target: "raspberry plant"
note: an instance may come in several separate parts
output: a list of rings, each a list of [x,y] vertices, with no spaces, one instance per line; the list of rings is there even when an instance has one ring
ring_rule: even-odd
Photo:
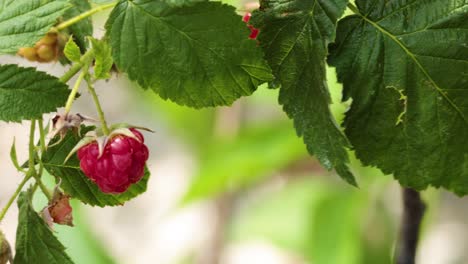
[[[407,198],[414,197],[414,190],[423,190],[429,186],[444,188],[461,196],[468,194],[468,4],[466,0],[355,0],[261,0],[259,9],[247,15],[226,4],[201,0],[130,0],[89,2],[85,0],[0,0],[0,53],[22,56],[26,59],[43,63],[58,61],[69,69],[62,77],[55,77],[34,68],[26,68],[15,65],[0,65],[0,120],[8,122],[30,121],[29,159],[22,164],[17,161],[14,143],[11,150],[12,162],[25,177],[0,213],[0,222],[16,198],[20,210],[14,263],[73,263],[51,231],[54,223],[71,225],[71,208],[68,203],[70,198],[95,206],[111,206],[120,205],[144,192],[150,173],[144,168],[148,153],[142,135],[130,125],[108,125],[94,86],[95,82],[109,78],[115,68],[143,88],[152,90],[161,97],[181,105],[197,108],[229,105],[242,96],[250,96],[262,83],[279,90],[279,103],[293,121],[298,136],[302,138],[310,154],[315,156],[327,170],[333,170],[351,185],[358,185],[348,165],[348,152],[352,149],[363,164],[380,168],[385,174],[392,174],[407,191]],[[341,125],[329,110],[330,98],[325,75],[327,64],[335,67],[339,81],[343,83],[343,100],[351,104]],[[83,125],[92,119],[71,111],[81,83],[86,83],[95,104],[99,118],[98,127]],[[111,10],[105,26],[105,36],[99,40],[92,37],[91,15],[107,9]],[[36,191],[42,191],[50,200],[39,214],[30,203]],[[0,263],[5,263],[13,257],[10,247],[0,232]],[[57,186],[53,193],[41,181],[44,170],[56,178]],[[50,124],[50,141],[43,116],[50,112],[58,114]],[[408,207],[421,212],[423,207]],[[346,8],[353,14],[343,16]],[[75,75],[77,81],[69,83]]]

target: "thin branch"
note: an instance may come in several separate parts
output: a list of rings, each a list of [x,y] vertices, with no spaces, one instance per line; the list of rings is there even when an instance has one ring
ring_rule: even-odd
[[[94,58],[94,49],[90,49],[81,57],[80,61],[72,65],[72,66],[60,79],[61,82],[66,83],[74,76],[84,67],[91,63]]]
[[[105,118],[105,115],[102,109],[100,102],[93,85],[89,79],[89,78],[86,79],[88,86],[88,90],[90,94],[91,94],[97,110],[101,124],[103,132],[105,135],[109,135],[110,133],[110,131]]]
[[[36,121],[34,118],[32,121],[31,119],[30,133],[29,138],[30,136],[29,145],[29,169],[27,175],[34,177],[39,186],[48,199],[51,200],[52,197],[49,191],[46,186],[42,183],[41,179],[41,175],[37,173],[35,166],[36,165],[35,160],[36,151],[35,146],[35,140],[34,135],[36,128]],[[43,129],[42,125],[40,129]]]
[[[87,18],[98,12],[105,10],[109,8],[112,8],[117,5],[118,2],[115,2],[107,4],[103,5],[100,5],[81,14],[68,20],[63,22],[55,27],[53,30],[58,31],[62,30],[81,21],[82,20]]]
[[[6,214],[9,209],[13,203],[16,198],[19,194],[24,186],[31,177],[32,176],[26,175],[18,186],[14,193],[10,198],[5,206],[0,213],[0,222],[2,221]]]
[[[402,192],[403,200],[403,211],[399,242],[396,254],[396,264],[415,264],[415,260],[419,237],[421,223],[425,212],[426,206],[422,200],[421,201],[420,193],[412,189],[407,188],[403,188]]]
[[[65,115],[66,115],[70,112],[72,105],[74,101],[79,88],[81,83],[84,79],[85,75],[87,74],[87,70],[83,70],[80,74],[71,91],[66,103],[65,108]]]
[[[230,193],[228,192],[221,195],[214,200],[214,204],[215,222],[210,227],[212,234],[208,243],[206,243],[195,263],[204,264],[217,264],[221,263],[226,244],[226,230],[230,223],[232,216],[233,210],[238,202],[238,198],[239,193],[234,191]],[[244,107],[241,102],[237,102],[232,107],[223,109],[218,109],[214,129],[214,136],[229,136],[235,138],[239,132],[243,121],[242,111]]]

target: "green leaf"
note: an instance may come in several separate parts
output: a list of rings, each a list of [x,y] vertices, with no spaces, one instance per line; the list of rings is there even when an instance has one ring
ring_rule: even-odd
[[[111,48],[108,43],[104,40],[97,40],[90,37],[90,41],[91,41],[95,56],[94,75],[96,79],[106,79],[110,78],[110,71],[112,67],[113,63]]]
[[[264,50],[269,63],[276,77],[276,82],[281,84],[279,100],[288,116],[293,119],[297,134],[302,137],[310,154],[315,155],[326,169],[335,169],[340,176],[351,184],[356,185],[355,179],[348,167],[349,160],[346,148],[350,147],[347,140],[336,123],[329,106],[331,101],[326,80],[326,69],[325,60],[327,53],[327,45],[334,39],[336,22],[346,7],[347,0],[286,0],[270,0],[263,1],[261,11],[254,13],[253,23],[260,28],[259,41]]]
[[[18,161],[17,158],[17,154],[15,144],[15,139],[14,137],[13,143],[10,150],[10,157],[13,164],[18,171],[24,171],[24,169],[20,166]]]
[[[97,4],[103,4],[115,1],[113,0],[93,0],[92,2],[96,3]]]
[[[44,221],[34,210],[31,204],[30,193],[26,192],[22,192],[18,198],[19,216],[19,220],[16,237],[16,254],[14,260],[14,264],[44,263],[55,264],[68,264],[73,262],[65,252],[65,248],[53,234],[50,229]]]
[[[51,27],[55,24],[57,20],[70,6],[67,1],[41,0],[25,0],[7,1],[3,0],[0,4],[0,53],[16,53],[22,47],[31,47],[49,31]],[[1,4],[5,6],[1,10]]]
[[[20,122],[26,119],[40,118],[45,113],[56,111],[57,108],[65,105],[69,92],[67,85],[61,82],[55,77],[49,75],[43,72],[37,71],[33,68],[24,68],[13,65],[0,65],[0,120],[7,121]]]
[[[420,190],[430,185],[449,189],[460,195],[468,194],[468,51],[467,47],[468,31],[468,5],[465,0],[401,1],[390,2],[381,0],[368,1],[358,0],[357,15],[349,16],[339,22],[336,44],[331,49],[329,63],[337,67],[338,78],[344,85],[344,100],[352,99],[351,109],[347,112],[344,124],[346,134],[355,148],[357,157],[366,165],[378,166],[386,174],[393,173],[402,185]]]
[[[0,14],[4,8],[6,8],[7,5],[11,4],[11,2],[15,1],[13,0],[0,0]]]
[[[73,38],[69,38],[65,46],[64,51],[65,56],[71,61],[74,62],[79,62],[81,57],[81,54],[80,49],[76,43],[74,42]]]
[[[135,80],[143,87],[152,89],[165,99],[169,99],[179,104],[198,108],[207,106],[228,105],[240,97],[252,94],[258,85],[272,79],[271,71],[263,58],[263,54],[254,41],[248,39],[249,31],[233,7],[216,2],[200,2],[177,6],[164,1],[154,1],[142,0],[128,1],[122,0],[113,10],[106,24],[107,33],[110,38],[114,59],[120,70],[128,73],[130,79]],[[172,1],[178,3],[184,1]]]
[[[67,156],[80,139],[76,136],[68,133],[61,143],[55,146],[48,148],[42,159],[45,169],[52,175],[62,179],[61,187],[65,192],[87,204],[100,207],[122,205],[127,201],[132,199],[146,191],[148,181],[150,174],[146,168],[144,178],[137,183],[133,185],[124,193],[117,195],[106,194],[100,191],[96,184],[84,175],[79,166],[79,161],[76,154],[74,155],[64,164],[65,157]],[[81,132],[83,134],[92,129],[91,127],[82,127]],[[49,145],[53,144],[59,139],[53,139]]]
[[[81,52],[84,53],[87,47],[86,36],[92,36],[93,32],[93,27],[91,17],[88,17],[72,25],[68,29],[69,33],[72,35],[74,40],[80,48]],[[63,16],[63,20],[67,20],[77,16],[91,9],[91,6],[88,0],[70,0],[70,2],[73,6],[65,12]]]
[[[307,157],[307,154],[303,148],[301,143],[290,126],[282,123],[275,123],[271,126],[253,128],[243,132],[234,140],[220,140],[212,144],[203,160],[201,162],[199,171],[187,191],[183,200],[184,204],[198,199],[209,198],[213,197],[222,193],[234,191],[253,185],[266,177],[271,176],[273,172],[283,168],[295,161],[303,157]]]

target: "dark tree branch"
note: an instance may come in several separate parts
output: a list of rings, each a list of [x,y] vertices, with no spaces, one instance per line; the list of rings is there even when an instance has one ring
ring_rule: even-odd
[[[214,200],[215,206],[214,205],[215,221],[210,228],[213,231],[209,241],[201,251],[195,262],[201,264],[217,264],[221,263],[222,257],[224,252],[226,236],[226,229],[230,222],[232,212],[234,207],[235,207],[238,193],[234,192],[230,193],[225,193]],[[244,106],[240,102],[236,102],[231,108],[222,108],[217,110],[217,116],[214,129],[214,135],[223,137],[230,136],[234,138],[238,133],[242,125],[243,119],[243,110]]]
[[[419,236],[420,227],[424,214],[426,206],[422,200],[421,201],[420,193],[412,189],[407,188],[403,188],[402,192],[403,200],[403,211],[399,242],[396,254],[396,264],[415,264],[415,259]]]

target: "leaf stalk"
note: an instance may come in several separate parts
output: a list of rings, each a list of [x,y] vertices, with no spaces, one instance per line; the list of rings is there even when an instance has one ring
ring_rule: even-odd
[[[51,30],[54,31],[59,31],[67,28],[81,21],[82,20],[87,18],[97,13],[113,7],[117,5],[117,2],[97,6],[77,16],[63,22],[58,25]]]
[[[83,70],[82,71],[79,76],[72,89],[66,103],[65,108],[65,115],[66,115],[70,112],[71,108],[76,96],[78,90],[84,78],[87,73],[87,71]]]
[[[36,128],[36,120],[34,119],[32,120],[31,120],[29,144],[29,168],[28,173],[29,177],[34,177],[37,183],[46,197],[50,200],[52,196],[47,188],[42,182],[41,178],[42,174],[42,168],[39,174],[37,172],[35,166],[35,155],[36,153],[35,148],[35,144],[34,135]],[[43,128],[41,124],[42,123],[41,121],[39,126],[43,131]],[[45,132],[40,132],[40,134],[42,133],[43,134]]]
[[[89,94],[90,93],[91,94],[96,107],[96,109],[98,113],[102,128],[102,131],[106,136],[110,134],[110,131],[107,124],[104,113],[101,106],[99,99],[91,82],[88,77],[87,81]]]
[[[0,213],[0,222],[3,220],[6,214],[16,198],[19,194],[24,186],[31,177],[28,173],[23,179],[17,188],[14,193],[10,198],[5,206]]]

